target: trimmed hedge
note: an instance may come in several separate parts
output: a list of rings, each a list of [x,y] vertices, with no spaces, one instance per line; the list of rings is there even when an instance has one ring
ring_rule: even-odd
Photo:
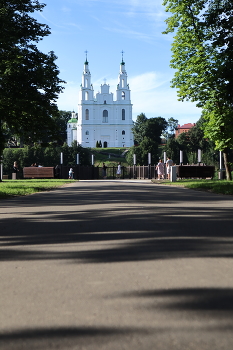
[[[76,163],[76,156],[78,152],[79,154],[80,164],[85,165],[90,165],[91,161],[90,153],[89,149],[83,147],[75,143],[70,147],[66,144],[60,147],[56,147],[52,145],[47,147],[41,147],[40,145],[30,146],[26,146],[23,148],[10,148],[4,149],[3,154],[3,174],[9,176],[10,180],[12,175],[12,170],[14,161],[16,161],[18,165],[19,169],[19,177],[22,178],[23,176],[23,168],[29,166],[34,163],[40,164],[44,166],[55,166],[60,163],[60,155],[63,151],[63,164],[67,166],[74,166]]]

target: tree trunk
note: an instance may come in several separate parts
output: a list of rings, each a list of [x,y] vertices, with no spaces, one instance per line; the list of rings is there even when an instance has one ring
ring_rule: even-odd
[[[232,179],[231,173],[231,169],[230,165],[228,161],[228,156],[226,148],[225,150],[223,150],[224,165],[226,170],[226,179],[231,181]]]

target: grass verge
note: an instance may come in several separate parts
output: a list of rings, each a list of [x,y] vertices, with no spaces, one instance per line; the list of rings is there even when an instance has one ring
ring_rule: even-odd
[[[202,190],[220,194],[233,195],[233,183],[232,181],[222,180],[179,180],[175,182],[171,182],[167,180],[163,180],[159,181],[157,180],[153,180],[154,183],[159,183],[164,185],[181,186],[187,188],[198,190]]]
[[[52,189],[63,185],[69,183],[74,182],[74,180],[65,180],[55,179],[49,180],[44,179],[40,180],[3,180],[0,184],[0,199],[8,198],[14,196],[22,196],[32,194],[38,192],[51,190]]]

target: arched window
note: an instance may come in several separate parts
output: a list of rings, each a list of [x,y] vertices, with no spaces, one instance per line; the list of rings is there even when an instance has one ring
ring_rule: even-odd
[[[123,129],[122,134],[123,135],[125,135],[125,131]]]
[[[125,120],[125,109],[122,109],[122,120]]]
[[[88,85],[88,79],[86,77],[85,82],[85,86],[87,89]]]
[[[122,100],[125,100],[125,93],[126,92],[122,91]]]
[[[89,99],[89,95],[87,90],[85,93],[85,100],[87,101]]]
[[[103,123],[107,123],[108,121],[108,112],[109,111],[105,110],[103,112]]]
[[[88,120],[89,120],[89,109],[86,109],[85,112],[85,119]]]
[[[87,132],[84,134],[89,135],[89,131],[85,131]]]
[[[125,81],[126,80],[122,79],[122,86],[124,89],[125,85]]]

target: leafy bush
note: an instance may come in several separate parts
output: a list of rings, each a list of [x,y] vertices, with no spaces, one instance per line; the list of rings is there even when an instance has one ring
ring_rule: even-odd
[[[64,165],[71,166],[76,164],[76,156],[78,152],[79,154],[80,164],[85,165],[90,165],[90,150],[81,146],[74,142],[70,148],[67,144],[59,147],[55,147],[52,145],[48,147],[43,147],[39,145],[31,146],[27,146],[23,148],[10,148],[4,149],[3,154],[3,173],[11,178],[12,174],[12,170],[14,161],[16,161],[18,165],[19,169],[19,177],[23,177],[22,170],[23,168],[29,166],[34,163],[40,164],[44,166],[55,166],[60,163],[60,155],[63,151],[63,161]]]

